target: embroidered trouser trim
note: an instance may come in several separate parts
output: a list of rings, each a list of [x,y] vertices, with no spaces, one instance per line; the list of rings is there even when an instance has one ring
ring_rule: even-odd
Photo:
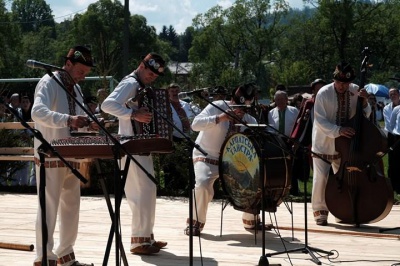
[[[75,261],[75,255],[73,251],[72,253],[70,253],[66,255],[59,258],[58,257],[57,263],[61,265],[72,261]]]
[[[323,210],[319,210],[321,211],[315,211],[313,214],[315,218],[322,216],[328,216],[329,212],[330,211]]]
[[[192,223],[194,228],[195,227],[196,227],[200,229],[200,232],[204,227],[205,223],[202,223],[195,220],[194,219]],[[189,218],[187,218],[186,223],[188,226],[190,223],[190,222]]]

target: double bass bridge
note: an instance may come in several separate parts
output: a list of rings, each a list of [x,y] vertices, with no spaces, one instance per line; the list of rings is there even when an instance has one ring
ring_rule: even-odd
[[[351,173],[354,172],[359,172],[361,173],[362,171],[359,167],[355,166],[347,166],[346,168],[347,172]]]

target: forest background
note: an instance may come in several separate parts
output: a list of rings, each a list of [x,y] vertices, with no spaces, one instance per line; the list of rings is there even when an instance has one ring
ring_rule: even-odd
[[[356,69],[357,75],[355,83],[359,82],[359,69],[363,57],[362,52],[366,46],[372,51],[367,77],[368,82],[398,87],[398,81],[388,79],[398,74],[400,63],[400,0],[383,1],[319,0],[304,0],[312,6],[301,10],[293,9],[284,0],[238,0],[228,9],[216,6],[194,18],[191,25],[181,34],[177,34],[173,25],[165,25],[158,34],[155,27],[148,24],[144,16],[130,13],[119,1],[101,0],[90,5],[84,13],[78,14],[59,23],[55,21],[51,8],[44,0],[13,0],[10,10],[6,9],[6,0],[0,0],[0,79],[42,77],[44,70],[27,68],[25,62],[30,59],[61,66],[67,51],[76,44],[90,45],[97,64],[90,76],[113,76],[117,81],[136,68],[142,56],[151,51],[159,53],[170,62],[189,62],[194,64],[188,77],[179,76],[169,71],[155,83],[154,87],[163,87],[172,82],[180,83],[184,91],[216,85],[221,85],[231,88],[246,82],[255,82],[260,88],[262,97],[270,99],[276,85],[296,86],[309,85],[316,77],[330,81],[336,64],[346,60]],[[32,95],[37,82],[25,83],[0,83],[0,90]],[[108,80],[81,83],[85,95],[94,94],[100,88],[108,87]]]
[[[92,71],[91,75],[113,76],[117,81],[137,67],[142,56],[151,51],[158,52],[170,62],[190,62],[194,65],[188,78],[183,80],[171,73],[158,80],[154,87],[161,87],[173,81],[181,83],[182,87],[189,90],[214,85],[222,85],[230,88],[246,82],[253,81],[259,85],[263,96],[270,97],[270,91],[276,84],[295,85],[307,85],[316,78],[331,80],[335,65],[341,61],[347,61],[358,71],[363,57],[361,51],[368,46],[372,52],[368,81],[389,86],[399,85],[388,79],[398,72],[400,47],[400,1],[354,1],[349,0],[333,1],[304,1],[314,5],[316,8],[291,9],[285,1],[249,0],[238,0],[230,8],[226,9],[216,6],[194,18],[191,25],[181,34],[177,34],[173,25],[165,25],[159,34],[152,25],[148,25],[145,17],[129,13],[119,1],[102,0],[90,5],[85,12],[59,23],[55,22],[51,7],[43,0],[12,0],[11,10],[7,10],[5,0],[0,0],[0,75],[1,79],[40,77],[44,74],[42,70],[30,69],[25,66],[26,59],[32,59],[56,65],[63,65],[63,57],[70,48],[77,44],[85,44],[91,46],[98,66]],[[32,94],[35,84],[2,84],[2,88],[21,91],[25,89]],[[107,80],[96,83],[83,84],[85,93],[93,93],[100,87],[107,87]]]

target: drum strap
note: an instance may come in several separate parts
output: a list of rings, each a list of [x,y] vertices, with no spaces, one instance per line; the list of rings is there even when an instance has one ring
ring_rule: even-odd
[[[229,123],[229,125],[226,137],[228,137],[234,134],[239,132],[240,131],[240,127],[234,125],[236,124],[234,122],[230,120]]]

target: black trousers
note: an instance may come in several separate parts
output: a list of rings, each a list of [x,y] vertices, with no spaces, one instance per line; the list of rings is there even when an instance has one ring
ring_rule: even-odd
[[[388,176],[391,182],[392,187],[394,191],[398,194],[400,194],[400,144],[399,142],[392,152],[391,150],[388,154]],[[400,136],[389,133],[388,134],[388,144],[389,146],[393,146],[397,141],[400,141]]]
[[[305,150],[300,148],[296,150],[295,157],[292,162],[292,169],[291,173],[292,173],[291,185],[290,194],[293,195],[298,195],[299,193],[299,187],[298,180],[305,182],[309,179],[311,166],[310,168],[309,156]]]

